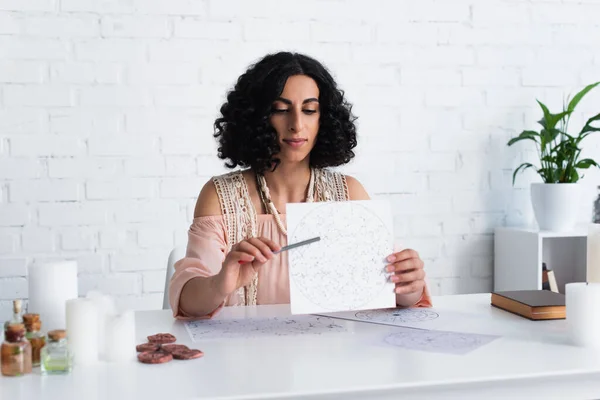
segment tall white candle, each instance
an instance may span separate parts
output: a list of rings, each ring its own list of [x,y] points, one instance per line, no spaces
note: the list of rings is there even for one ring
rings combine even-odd
[[[565,285],[566,305],[566,319],[568,327],[568,334],[571,342],[575,345],[598,349],[600,350],[600,313],[597,311],[600,306],[600,283],[581,283],[568,283]]]
[[[30,265],[28,269],[28,283],[29,289],[28,308],[28,312],[40,314],[40,318],[43,322],[44,330],[65,329],[66,325],[65,306],[67,300],[76,298],[78,297],[77,264],[75,261],[60,261],[62,262],[39,263]]]
[[[590,224],[588,231],[587,244],[587,276],[586,280],[589,282],[600,283],[600,224]]]
[[[133,311],[127,311],[121,314],[117,314],[107,317],[105,326],[106,348],[106,361],[113,362],[122,362],[133,361],[137,358],[135,348],[136,344],[135,337],[135,317]]]
[[[99,353],[98,342],[98,311],[97,307],[92,300],[84,298],[68,300],[66,304],[66,311],[68,346],[73,355],[74,364],[79,365],[89,365],[97,362]]]

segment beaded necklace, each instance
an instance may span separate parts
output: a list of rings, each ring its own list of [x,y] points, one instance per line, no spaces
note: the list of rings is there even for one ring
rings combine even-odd
[[[287,231],[282,222],[279,215],[280,214],[272,201],[269,190],[267,185],[266,180],[263,174],[257,174],[258,189],[260,197],[262,202],[265,207],[266,211],[274,216],[276,224],[284,235],[287,235]],[[311,168],[310,178],[307,193],[306,202],[314,202],[315,177],[315,173],[313,168]]]

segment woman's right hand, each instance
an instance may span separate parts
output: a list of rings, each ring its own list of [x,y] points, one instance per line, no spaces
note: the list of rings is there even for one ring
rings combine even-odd
[[[232,247],[231,251],[227,255],[217,276],[217,288],[219,292],[226,296],[232,293],[239,288],[249,284],[258,270],[258,268],[274,257],[273,252],[281,248],[278,244],[266,238],[258,237],[243,240]]]

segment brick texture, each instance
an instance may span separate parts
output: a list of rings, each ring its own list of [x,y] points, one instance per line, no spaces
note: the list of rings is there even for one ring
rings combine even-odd
[[[78,260],[80,294],[96,288],[116,296],[121,306],[145,309],[161,307],[167,257],[173,246],[185,245],[195,199],[208,177],[227,171],[216,157],[212,123],[226,94],[246,67],[264,54],[281,49],[299,50],[320,59],[331,69],[359,117],[357,159],[340,169],[360,180],[372,196],[391,201],[397,241],[404,247],[412,246],[424,256],[434,295],[492,289],[493,227],[533,223],[528,186],[539,178],[525,173],[513,188],[510,174],[521,161],[535,161],[535,150],[525,145],[507,148],[506,141],[521,130],[534,128],[540,114],[536,98],[557,108],[566,96],[586,84],[600,80],[600,57],[598,50],[600,3],[590,1],[462,0],[454,3],[441,0],[308,1],[293,9],[287,2],[230,0],[0,0],[0,321],[10,312],[10,299],[27,296],[26,272],[28,263],[45,259],[70,258]],[[590,169],[584,178],[588,190],[581,200],[581,220],[587,222],[600,173]],[[577,122],[598,112],[600,93],[593,93],[581,103]],[[589,140],[588,154],[600,154],[600,140]]]

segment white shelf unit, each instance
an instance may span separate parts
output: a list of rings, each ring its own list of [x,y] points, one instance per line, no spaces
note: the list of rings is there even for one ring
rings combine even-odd
[[[512,227],[500,227],[495,229],[494,246],[494,291],[521,290],[542,290],[542,263],[546,263],[547,268],[554,271],[559,291],[563,294],[565,284],[571,282],[581,282],[586,280],[587,239],[588,231],[586,227],[580,228],[567,232],[540,231],[535,229]]]

